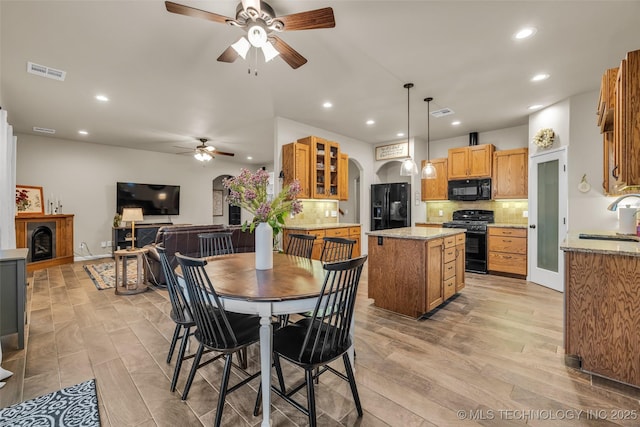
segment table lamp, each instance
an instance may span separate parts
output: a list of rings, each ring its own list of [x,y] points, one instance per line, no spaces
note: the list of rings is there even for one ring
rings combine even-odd
[[[129,250],[135,250],[135,221],[143,221],[143,215],[142,208],[123,208],[122,217],[122,221],[131,221],[131,232],[132,240],[131,246]]]

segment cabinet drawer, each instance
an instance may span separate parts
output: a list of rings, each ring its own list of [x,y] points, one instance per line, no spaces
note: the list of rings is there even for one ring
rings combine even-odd
[[[455,246],[456,242],[456,237],[454,236],[446,236],[448,237],[444,237],[444,247],[447,248],[454,246]]]
[[[317,230],[309,230],[307,233],[307,234],[316,236],[316,239],[320,239],[324,237],[325,237],[325,230],[323,229],[319,229]]]
[[[445,280],[443,285],[444,289],[444,300],[446,300],[452,296],[456,293],[455,278],[456,277],[452,277],[450,278]]]
[[[527,239],[523,238],[513,237],[503,237],[489,236],[489,252],[502,252],[512,254],[519,254],[526,255],[527,251]]]
[[[451,279],[449,278],[455,277],[456,270],[455,265],[455,260],[444,264],[443,275],[444,280]]]
[[[358,236],[357,237],[361,236],[361,227],[350,227],[349,230],[349,236],[354,237]]]
[[[465,242],[466,235],[467,234],[463,233],[455,236],[455,241],[456,245],[460,244],[464,244]]]
[[[330,228],[325,230],[325,237],[336,237],[347,238],[349,235],[349,228]]]
[[[509,273],[521,275],[527,275],[527,259],[526,255],[512,254],[489,252],[488,259],[488,270],[492,271]]]
[[[453,246],[448,248],[445,247],[444,251],[443,260],[444,263],[448,263],[455,260],[456,256],[456,248],[457,247]]]
[[[488,227],[490,236],[518,237],[525,238],[527,237],[527,230],[522,228],[510,228],[492,227]]]

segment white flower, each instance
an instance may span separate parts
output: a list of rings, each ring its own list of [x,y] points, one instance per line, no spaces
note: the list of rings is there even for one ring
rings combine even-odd
[[[555,135],[553,130],[550,128],[543,128],[538,131],[535,135],[532,141],[534,144],[541,148],[547,148],[553,145]]]

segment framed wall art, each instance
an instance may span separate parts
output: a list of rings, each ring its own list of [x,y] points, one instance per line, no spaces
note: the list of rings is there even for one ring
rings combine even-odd
[[[43,187],[16,185],[16,216],[29,216],[44,215]]]
[[[213,216],[223,216],[223,190],[213,190]]]
[[[375,148],[376,157],[376,161],[408,157],[409,153],[409,146],[408,142],[403,142],[401,143],[396,143],[387,145],[379,146]]]

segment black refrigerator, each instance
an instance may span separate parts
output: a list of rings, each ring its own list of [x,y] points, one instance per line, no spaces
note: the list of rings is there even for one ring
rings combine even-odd
[[[411,215],[410,211],[411,207],[410,198],[411,192],[409,183],[390,183],[386,184],[373,184],[371,187],[371,230],[381,230],[395,228],[410,227]]]

